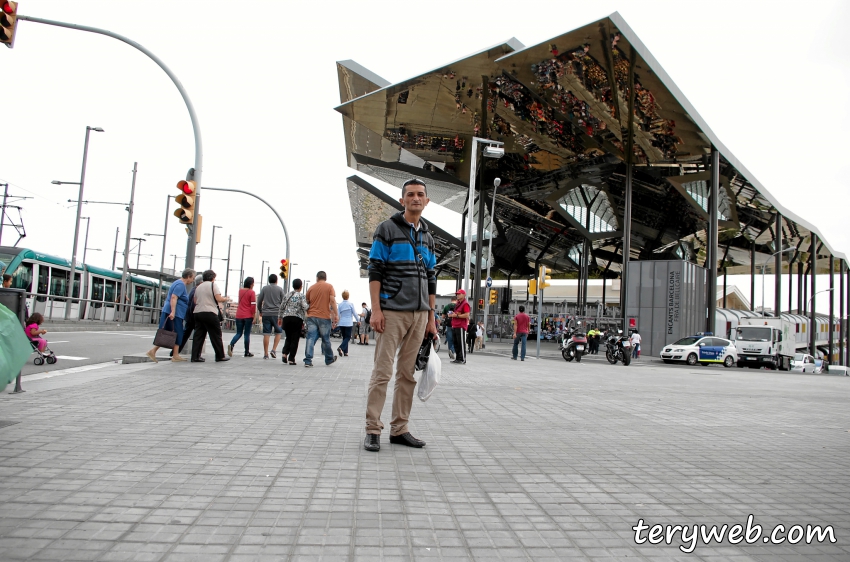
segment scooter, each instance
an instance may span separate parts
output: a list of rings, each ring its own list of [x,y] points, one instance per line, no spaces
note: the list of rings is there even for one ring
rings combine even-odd
[[[561,347],[562,356],[567,362],[571,362],[574,358],[579,363],[584,354],[587,346],[587,338],[585,333],[576,329],[570,333],[569,337],[564,337]]]
[[[612,364],[616,364],[618,360],[622,362],[624,366],[628,366],[631,361],[631,343],[628,337],[622,334],[622,330],[618,330],[618,334],[612,334],[606,341],[606,359]]]

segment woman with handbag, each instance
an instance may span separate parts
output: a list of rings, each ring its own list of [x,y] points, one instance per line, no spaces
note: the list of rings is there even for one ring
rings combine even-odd
[[[282,362],[291,365],[297,365],[295,359],[297,352],[299,340],[302,335],[302,331],[308,306],[305,297],[301,291],[303,286],[302,280],[296,278],[292,283],[292,290],[282,302],[278,315],[278,325],[283,328],[286,336],[282,352]]]
[[[215,362],[227,361],[231,359],[225,355],[220,322],[224,320],[219,304],[229,302],[229,297],[222,296],[215,283],[216,273],[212,270],[206,270],[203,274],[203,283],[195,289],[195,309],[194,313],[195,329],[193,340],[191,362],[204,362],[204,359],[200,357],[201,349],[207,334],[209,333],[211,343],[215,352]]]
[[[186,361],[179,354],[180,345],[183,335],[183,320],[186,315],[189,303],[187,286],[192,284],[195,276],[195,271],[191,269],[185,269],[182,274],[182,279],[172,283],[166,296],[164,305],[162,309],[159,327],[156,334],[153,348],[145,354],[154,362],[157,363],[156,353],[160,347],[171,347],[173,352],[172,357],[173,362]],[[171,329],[168,329],[170,323]]]

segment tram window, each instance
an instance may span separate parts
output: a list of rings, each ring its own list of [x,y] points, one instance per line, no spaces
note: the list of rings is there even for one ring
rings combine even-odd
[[[68,283],[69,277],[69,271],[56,268],[51,268],[50,280],[49,295],[54,296],[67,296]]]
[[[47,295],[49,287],[49,268],[43,265],[39,265],[38,272],[37,293],[40,295]],[[47,299],[41,297],[39,300],[43,301]]]
[[[94,306],[99,308],[101,305],[99,301],[103,301],[104,299],[105,280],[102,278],[92,276],[92,285],[91,298],[94,302]]]
[[[106,281],[105,283],[103,300],[109,304],[115,303],[117,298],[116,295],[116,282],[112,281]]]
[[[133,302],[134,306],[147,307],[151,306],[152,300],[152,289],[140,286],[134,286],[134,298]]]
[[[73,290],[73,298],[80,298],[80,285],[81,277],[80,273],[75,273],[74,277]]]
[[[21,289],[31,292],[32,290],[32,279],[33,275],[31,263],[22,263],[16,270],[13,275],[12,288]]]

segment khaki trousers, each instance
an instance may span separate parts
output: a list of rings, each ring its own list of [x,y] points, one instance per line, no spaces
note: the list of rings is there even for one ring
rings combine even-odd
[[[408,432],[408,423],[416,382],[413,376],[417,354],[424,337],[429,311],[402,311],[384,310],[385,328],[383,334],[376,334],[376,344],[373,370],[369,385],[366,414],[366,433],[379,435],[384,426],[380,419],[386,397],[387,385],[392,376],[394,359],[398,353],[390,435],[396,436]]]

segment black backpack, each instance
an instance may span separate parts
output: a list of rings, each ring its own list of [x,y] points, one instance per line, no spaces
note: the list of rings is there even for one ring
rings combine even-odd
[[[369,325],[371,318],[371,310],[367,308],[366,310],[366,314],[364,320],[364,322],[368,325]]]

